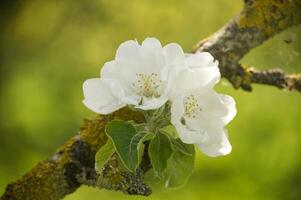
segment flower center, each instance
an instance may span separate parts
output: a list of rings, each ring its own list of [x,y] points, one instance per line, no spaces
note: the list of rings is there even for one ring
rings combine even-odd
[[[192,94],[190,95],[186,97],[185,96],[184,103],[184,115],[190,118],[196,118],[197,113],[201,110],[201,109],[198,102],[197,98],[193,95]]]
[[[158,91],[158,87],[159,87],[162,81],[158,78],[158,74],[154,73],[152,73],[148,75],[146,74],[136,73],[136,76],[137,78],[135,83],[132,83],[133,87],[135,87],[138,95],[148,97],[156,97],[160,96]]]

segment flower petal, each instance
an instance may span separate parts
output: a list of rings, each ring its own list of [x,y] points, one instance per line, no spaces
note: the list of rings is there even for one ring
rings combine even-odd
[[[98,78],[93,78],[95,79],[89,79],[84,82],[83,86],[83,90],[85,99],[83,101],[84,105],[93,111],[100,114],[108,114],[113,112],[125,106],[126,105],[122,103],[117,100],[112,94],[108,86],[104,84],[102,80]]]
[[[113,96],[114,96],[124,103],[137,105],[139,101],[138,95],[135,95],[134,89],[132,85],[136,80],[136,75],[137,71],[139,74],[139,67],[134,64],[130,64],[126,61],[114,60],[116,61],[112,61],[105,63],[101,71],[101,78],[106,84],[110,86]],[[129,97],[131,98],[126,98]]]
[[[185,117],[185,121],[188,128],[195,130],[205,130],[206,132],[210,132],[207,130],[212,130],[212,126],[213,127],[218,130],[224,128],[225,124],[223,118],[227,116],[229,112],[228,108],[227,107],[221,99],[219,95],[213,90],[211,89],[212,90],[202,91],[197,91],[194,93],[189,93],[185,96],[188,97],[194,96],[197,100],[198,107],[194,114],[193,113],[194,117]],[[184,103],[185,100],[183,100],[183,107],[185,106]]]
[[[128,63],[129,62],[123,61],[119,61],[115,60],[117,61],[112,61],[106,62],[102,68],[101,73],[101,78],[104,79],[111,79],[116,81],[117,82],[122,82],[122,86],[127,90],[129,90],[131,89],[131,85],[136,79],[136,75],[137,71],[139,74],[139,68],[137,65]]]
[[[157,73],[161,71],[161,69],[164,65],[164,58],[162,52],[162,47],[160,41],[155,38],[146,38],[142,43],[140,51],[141,59],[141,64],[144,69],[145,72],[149,74],[150,73]]]
[[[184,60],[185,56],[183,50],[179,44],[175,43],[169,43],[163,47],[163,54],[165,55],[167,62],[172,63],[179,61],[180,61]]]
[[[196,52],[198,53],[190,54],[186,54],[186,61],[189,66],[194,67],[205,67],[214,66],[218,66],[218,61],[214,61],[214,57],[208,52]]]
[[[184,112],[184,108],[182,104],[181,106],[181,101],[177,100],[179,101],[176,101],[172,102],[171,111],[171,122],[175,127],[178,133],[181,140],[185,143],[189,144],[193,144],[205,141],[207,140],[207,135],[205,130],[197,129],[191,129],[186,125],[182,123]]]
[[[232,149],[232,147],[228,139],[227,134],[227,132],[224,128],[223,130],[217,131],[216,130],[208,133],[209,137],[208,141],[199,143],[197,145],[201,150],[204,153],[208,156],[213,157],[221,156],[226,155],[230,153]]]
[[[231,96],[223,94],[219,94],[219,96],[222,102],[226,107],[228,111],[226,115],[222,117],[222,119],[226,126],[226,124],[227,124],[236,116],[237,112],[236,105],[235,101]]]
[[[197,75],[202,82],[203,84],[201,85],[205,85],[209,83],[215,84],[216,83],[220,80],[220,72],[218,66],[218,61],[214,61],[213,57],[210,53],[206,52],[199,52],[201,53],[189,54],[185,54],[189,56],[186,57],[186,63],[189,69],[190,69],[194,72],[199,74]]]
[[[165,58],[165,62],[166,64],[162,71],[161,75],[163,80],[166,80],[168,76],[169,77],[172,77],[172,75],[175,79],[176,77],[185,67],[185,55],[180,45],[179,45],[175,43],[170,43],[163,47],[163,53]],[[170,79],[169,83],[170,82],[174,82],[174,79]]]
[[[133,62],[135,62],[138,60],[136,59],[140,57],[140,46],[137,41],[132,40],[126,41],[121,44],[120,45],[117,50],[116,52],[115,59],[118,60],[125,60]]]
[[[207,132],[204,130],[190,130],[186,127],[179,123],[178,123],[174,125],[178,133],[180,138],[184,143],[189,144],[193,144],[198,143],[204,141],[206,141],[208,137]]]
[[[145,51],[147,51],[154,52],[159,50],[163,48],[162,47],[160,41],[158,39],[151,37],[153,38],[146,38],[142,43],[141,48]]]
[[[108,85],[113,96],[117,98],[120,102],[122,102],[126,104],[133,105],[138,105],[139,102],[141,98],[133,93],[127,92],[125,87],[123,87],[122,82],[117,82],[116,80],[112,79],[102,79],[104,83]]]
[[[181,93],[193,90],[212,89],[215,84],[220,80],[220,72],[218,66],[218,62],[214,62],[211,54],[209,58],[207,53],[198,53],[196,54],[191,54],[186,60],[185,69],[183,69],[177,77],[175,84],[171,93],[171,98],[178,96],[179,93]],[[206,66],[203,61],[208,64]]]
[[[202,115],[216,117],[221,117],[225,116],[228,112],[227,106],[226,106],[224,101],[219,97],[221,96],[212,89],[208,89],[210,90],[203,90],[205,91],[199,90],[197,90],[195,95],[197,98],[200,105],[200,108],[203,110],[200,112]]]
[[[163,96],[159,98],[143,98],[143,102],[142,105],[139,105],[135,107],[143,110],[152,110],[157,109],[164,105],[167,102],[168,98]]]

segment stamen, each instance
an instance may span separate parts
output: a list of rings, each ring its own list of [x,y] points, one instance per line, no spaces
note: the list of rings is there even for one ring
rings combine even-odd
[[[152,73],[148,75],[146,74],[136,73],[137,80],[134,84],[133,82],[132,85],[137,90],[137,94],[142,96],[149,97],[156,97],[160,96],[158,91],[158,87],[159,87],[162,81],[158,78],[158,74],[154,73]]]
[[[199,106],[197,98],[193,95],[192,94],[188,96],[184,99],[184,115],[190,118],[196,118],[196,117],[198,113],[199,112],[203,110],[199,107]]]

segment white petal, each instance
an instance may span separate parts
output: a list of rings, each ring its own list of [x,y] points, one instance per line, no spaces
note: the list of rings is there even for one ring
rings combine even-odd
[[[140,46],[137,41],[132,40],[126,41],[121,44],[120,45],[117,50],[116,52],[115,59],[118,60],[125,60],[133,62],[135,62],[138,60],[136,59],[140,57]]]
[[[175,127],[178,133],[181,140],[185,143],[189,144],[193,144],[205,141],[207,140],[207,134],[205,130],[198,129],[190,129],[182,123],[182,121],[184,113],[184,108],[180,101],[175,101],[172,103],[171,110],[171,122]]]
[[[193,90],[211,89],[220,79],[220,73],[217,62],[215,62],[209,63],[206,67],[202,62],[202,58],[201,60],[202,55],[197,54],[193,54],[187,58],[186,59],[186,65],[185,69],[181,71],[177,78],[172,90],[171,94],[171,98],[176,97],[180,93],[181,93]],[[205,62],[207,62],[207,58],[206,59],[205,57]]]
[[[105,64],[102,70],[101,75],[103,81],[110,86],[113,95],[123,102],[127,104],[139,106],[139,108],[147,110],[154,109],[161,107],[167,100],[167,98],[162,99],[164,100],[156,99],[151,101],[146,98],[145,97],[143,103],[140,107],[139,104],[142,97],[136,93],[136,91],[132,84],[137,82],[137,78],[136,74],[138,73],[147,74],[147,72],[143,72],[145,69],[138,67],[134,65],[127,65],[127,62],[123,61],[110,61]],[[163,94],[165,91],[165,87],[163,87],[165,82],[162,82],[158,90],[163,90]]]
[[[116,61],[110,61],[105,63],[101,70],[101,78],[109,79],[124,80],[128,80],[126,81],[133,80],[136,78],[136,75],[135,75],[139,69],[139,68],[136,64],[132,64],[126,61],[120,61],[114,60]]]
[[[164,65],[164,56],[163,56],[161,43],[155,38],[146,38],[142,43],[140,51],[141,59],[141,64],[144,69],[145,72],[148,73],[159,73]]]
[[[212,130],[212,126],[216,130],[224,128],[225,124],[223,117],[227,116],[229,112],[227,107],[221,99],[219,95],[213,90],[211,89],[212,90],[202,91],[198,91],[194,93],[189,93],[185,96],[191,96],[191,94],[197,99],[199,107],[198,110],[193,118],[185,117],[185,120],[188,127],[195,130],[204,130],[208,133],[208,130]]]
[[[201,150],[203,152],[207,155],[211,157],[221,156],[226,155],[230,153],[232,149],[232,147],[227,137],[227,133],[225,129],[223,130],[210,132],[208,133],[209,137],[209,140],[206,142],[202,142],[197,144],[197,145]]]
[[[190,130],[186,127],[179,123],[175,124],[177,125],[174,125],[178,133],[180,138],[184,143],[189,144],[193,144],[208,140],[208,135],[206,131],[204,130]]]
[[[170,43],[163,47],[163,53],[165,58],[165,62],[166,64],[164,69],[163,67],[163,70],[161,74],[162,75],[162,79],[165,80],[169,77],[170,81],[168,82],[173,84],[173,83],[176,77],[185,67],[185,55],[180,45],[179,45],[175,43]],[[175,78],[170,78],[170,77],[174,77]]]
[[[157,109],[164,105],[167,102],[168,98],[163,96],[159,98],[153,98],[147,99],[149,98],[143,98],[143,102],[142,105],[139,105],[135,107],[143,110],[152,110]]]
[[[143,50],[152,52],[153,51],[157,51],[161,49],[162,48],[161,44],[159,40],[155,38],[146,38],[142,43],[141,47],[142,47]]]
[[[225,104],[220,97],[220,95],[216,93],[213,89],[211,89],[207,90],[201,91],[203,90],[197,90],[195,96],[197,97],[199,105],[202,110],[200,113],[204,115],[206,115],[214,117],[221,117],[225,116],[228,112],[227,106]]]
[[[175,43],[171,43],[166,45],[163,47],[163,52],[166,58],[167,62],[172,63],[179,61],[181,62],[185,57],[183,50],[179,44]]]
[[[83,86],[83,90],[85,99],[83,101],[84,105],[86,106],[93,111],[100,114],[108,114],[113,112],[125,106],[126,105],[122,103],[117,100],[112,94],[108,86],[104,84],[102,80],[98,78],[94,78],[96,79],[89,79],[84,82]]]
[[[218,66],[218,61],[214,61],[214,57],[208,52],[197,52],[199,53],[191,54],[186,54],[186,61],[189,66],[194,67],[203,67],[214,66]]]
[[[226,126],[226,124],[227,124],[236,116],[237,112],[236,105],[235,101],[231,96],[223,94],[219,94],[219,96],[222,102],[226,107],[228,111],[226,115],[222,117],[222,119]]]
[[[140,101],[140,97],[137,95],[134,94],[136,93],[127,92],[125,87],[123,87],[122,82],[117,81],[112,79],[102,79],[104,83],[106,83],[110,88],[112,95],[117,98],[120,102],[122,102],[126,104],[133,105],[138,105],[139,101]]]
[[[214,61],[214,59],[210,53],[206,52],[200,52],[202,53],[189,54],[189,55],[186,59],[186,63],[189,69],[190,68],[194,73],[198,73],[197,75],[203,84],[201,85],[204,85],[210,83],[214,84],[218,82],[220,79],[220,72],[218,66],[218,61]]]
[[[134,105],[138,104],[139,100],[135,94],[132,84],[136,81],[136,73],[139,73],[139,67],[134,64],[132,64],[132,65],[125,61],[116,60],[114,61],[106,62],[101,71],[101,78],[104,82],[110,86],[113,95],[121,101],[128,104],[134,104]],[[135,100],[130,97],[136,96]]]
[[[101,73],[101,78],[104,79],[111,79],[116,81],[117,82],[121,82],[123,87],[127,90],[130,90],[131,86],[131,85],[136,79],[136,73],[139,73],[139,67],[136,65],[135,64],[131,64],[125,61],[109,61],[111,62],[106,62],[102,68]]]

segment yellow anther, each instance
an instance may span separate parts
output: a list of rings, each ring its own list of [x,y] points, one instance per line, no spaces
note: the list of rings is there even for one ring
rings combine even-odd
[[[158,74],[155,73],[147,74],[136,73],[137,80],[136,82],[132,84],[136,89],[137,90],[137,94],[142,96],[149,97],[158,97],[159,95],[158,88],[161,82],[162,81],[158,78]]]
[[[201,110],[199,106],[197,98],[193,95],[188,95],[190,96],[185,97],[184,102],[184,115],[190,118],[195,118],[198,112]]]

